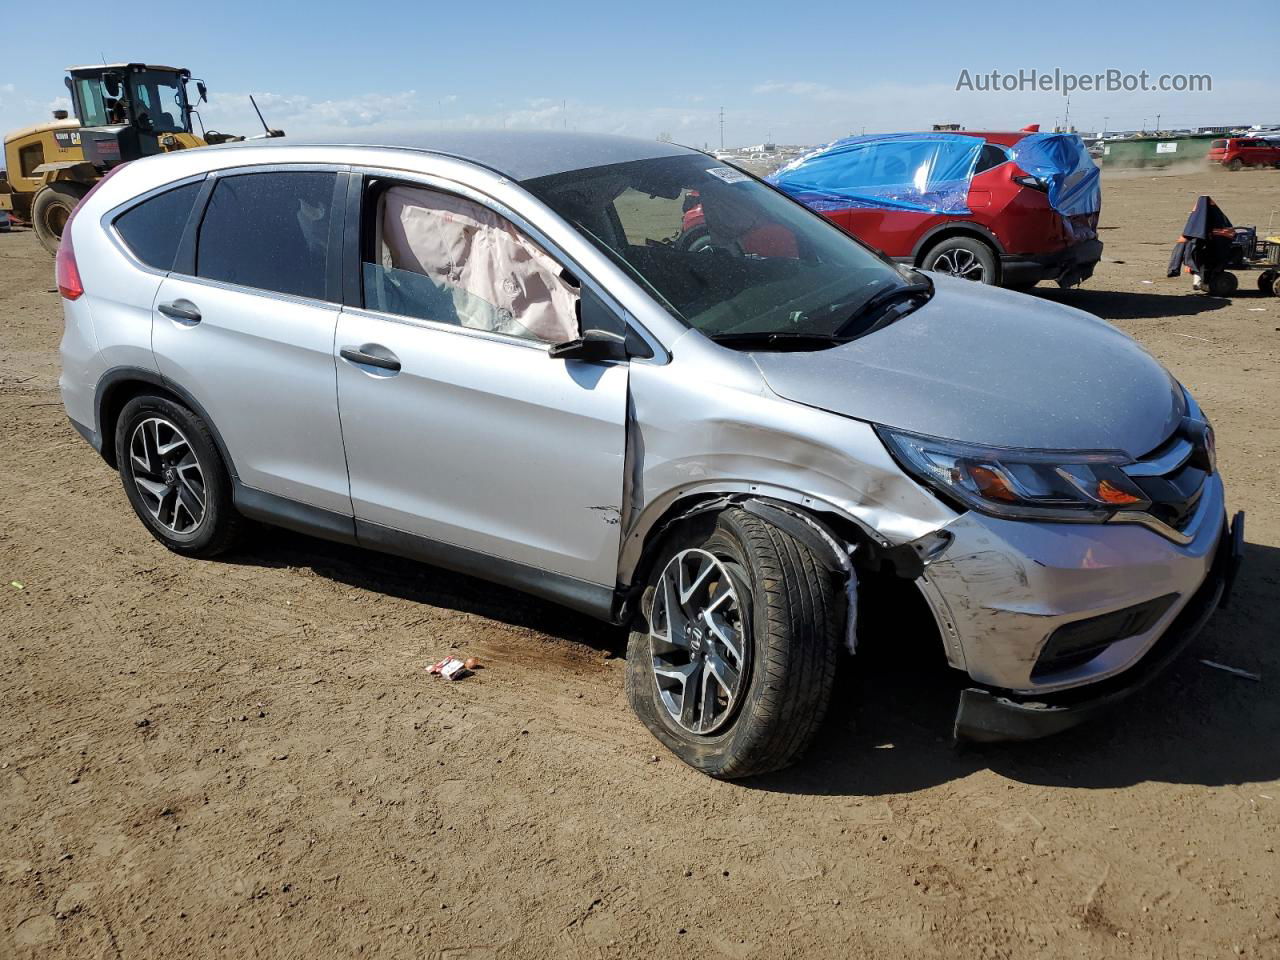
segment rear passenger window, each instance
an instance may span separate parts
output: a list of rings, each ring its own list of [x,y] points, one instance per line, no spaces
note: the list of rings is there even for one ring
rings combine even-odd
[[[159,194],[133,207],[115,220],[115,227],[129,249],[143,263],[158,270],[167,271],[172,269],[180,242],[202,182],[198,181]]]
[[[284,172],[233,175],[218,179],[200,227],[197,241],[196,274],[201,277],[287,294],[320,299],[326,298],[328,239],[337,174],[325,172]]]

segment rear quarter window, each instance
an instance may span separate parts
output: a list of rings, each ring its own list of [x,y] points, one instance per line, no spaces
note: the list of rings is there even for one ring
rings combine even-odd
[[[994,168],[1008,160],[1008,155],[1004,148],[994,144],[988,143],[983,146],[974,169],[975,174],[981,173]]]
[[[157,270],[168,271],[172,269],[180,242],[202,182],[196,181],[154,196],[131,208],[115,219],[115,228],[129,250],[143,263]]]

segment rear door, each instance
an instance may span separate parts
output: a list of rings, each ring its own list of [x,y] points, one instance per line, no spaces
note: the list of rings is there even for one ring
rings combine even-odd
[[[331,168],[273,167],[210,175],[203,217],[189,226],[175,270],[163,281],[155,301],[152,344],[160,372],[185,389],[200,404],[225,443],[241,483],[251,489],[351,517],[351,505],[337,408],[333,345],[338,316],[340,245],[347,173]]]
[[[530,588],[545,573],[612,589],[616,576],[623,484],[628,365],[551,358],[549,345],[576,336],[575,294],[570,298],[560,263],[522,229],[481,201],[421,187],[392,189],[374,182],[365,194],[359,270],[364,282],[340,317],[336,344],[339,404],[358,535],[363,541],[448,562]],[[485,556],[512,562],[525,570],[485,568]]]

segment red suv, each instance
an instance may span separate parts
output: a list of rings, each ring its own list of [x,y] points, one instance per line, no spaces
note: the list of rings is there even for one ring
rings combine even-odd
[[[1246,166],[1272,166],[1280,168],[1280,139],[1256,137],[1216,139],[1212,141],[1207,155],[1209,163],[1223,166],[1236,172]]]
[[[896,260],[926,269],[1007,287],[1028,288],[1047,278],[1067,287],[1089,278],[1101,256],[1102,245],[1097,235],[1100,194],[1098,169],[1078,136],[1027,131],[1011,133],[906,133],[845,138],[781,168],[768,181]],[[686,210],[684,239],[700,225],[700,208]]]

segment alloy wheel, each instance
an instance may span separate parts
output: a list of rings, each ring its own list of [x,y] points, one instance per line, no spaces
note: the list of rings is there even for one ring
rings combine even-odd
[[[199,527],[206,511],[206,488],[204,475],[198,460],[185,435],[171,421],[158,417],[150,417],[138,423],[130,439],[129,452],[134,484],[147,510],[156,521],[169,532],[181,535],[191,534]]]
[[[703,549],[686,549],[671,559],[655,586],[649,620],[652,667],[660,699],[673,720],[684,729],[697,734],[711,734],[723,728],[733,716],[749,677],[751,646],[742,594],[746,589],[720,559]]]
[[[931,269],[939,273],[955,276],[964,279],[981,282],[985,280],[985,269],[982,263],[974,253],[964,248],[956,248],[942,252],[934,262]]]

